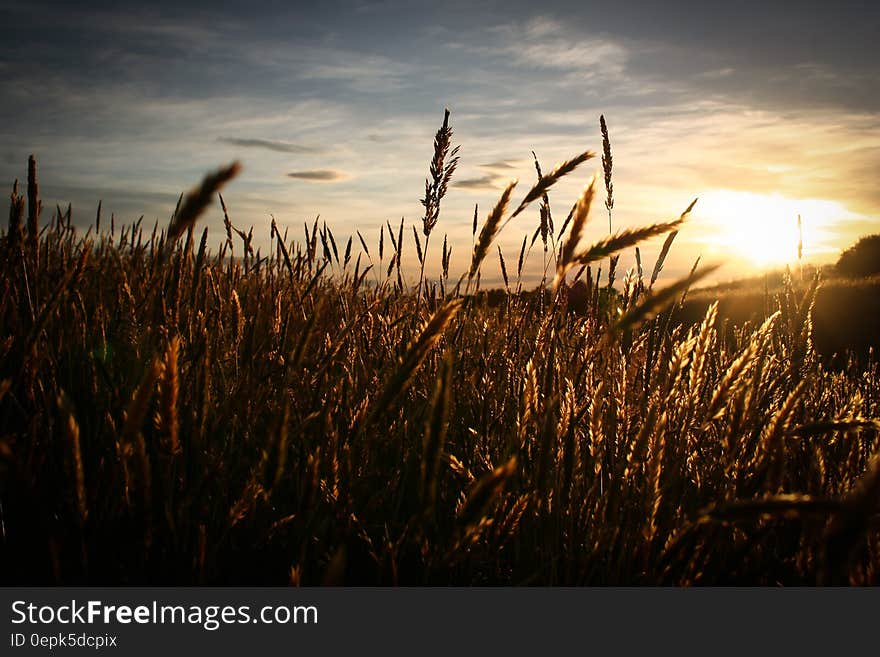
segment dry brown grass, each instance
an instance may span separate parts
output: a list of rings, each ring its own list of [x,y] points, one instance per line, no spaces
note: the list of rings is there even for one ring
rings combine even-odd
[[[590,186],[552,242],[553,290],[534,293],[509,277],[498,304],[448,285],[449,245],[443,247],[443,276],[416,293],[400,279],[400,255],[410,231],[389,225],[373,253],[362,236],[342,242],[316,220],[298,242],[272,228],[266,257],[253,253],[253,232],[237,228],[225,203],[226,243],[212,254],[205,233],[195,251],[194,218],[228,175],[210,177],[179,209],[168,230],[145,237],[140,224],[81,233],[59,209],[38,235],[21,235],[25,203],[14,191],[8,230],[0,243],[5,265],[0,294],[0,415],[0,573],[9,583],[534,584],[878,583],[877,464],[880,373],[874,362],[828,372],[814,352],[808,325],[816,288],[780,290],[768,320],[720,331],[714,304],[693,327],[674,320],[684,295],[701,273],[653,287],[661,262],[647,288],[633,271],[622,295],[588,268],[581,271],[588,291],[580,313],[569,312],[566,292],[574,269],[634,245],[641,239],[688,227],[679,220],[623,232],[589,248],[579,246],[596,185]],[[474,283],[508,213],[511,184],[485,220],[465,276]],[[546,222],[550,173],[522,201],[542,200],[534,219]],[[38,221],[35,164],[29,194],[29,227]],[[527,254],[524,240],[516,272],[519,280]]]

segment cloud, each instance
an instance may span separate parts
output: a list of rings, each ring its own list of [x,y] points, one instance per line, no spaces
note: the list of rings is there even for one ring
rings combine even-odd
[[[499,176],[492,174],[487,174],[477,178],[465,179],[453,182],[452,187],[473,191],[492,189],[496,189],[496,183],[499,179]]]
[[[452,187],[468,191],[478,191],[499,189],[510,179],[512,170],[519,169],[526,161],[511,159],[501,159],[478,165],[478,168],[486,172],[476,177],[461,179],[452,183]]]
[[[494,43],[477,45],[457,42],[449,45],[477,54],[502,58],[520,69],[555,70],[574,74],[577,80],[589,79],[599,81],[622,77],[629,57],[628,49],[621,43],[603,36],[587,36],[553,19],[542,17],[537,17],[525,22],[512,22],[495,26],[487,31],[494,36]]]
[[[239,147],[250,148],[260,148],[277,152],[288,153],[313,153],[319,150],[316,148],[287,142],[254,138],[246,138],[218,137],[218,141]]]
[[[287,173],[287,177],[314,182],[336,182],[347,179],[349,177],[345,172],[337,170],[315,169],[317,170],[307,170],[295,171]]]
[[[481,168],[489,170],[499,170],[497,169],[505,170],[518,169],[524,162],[517,160],[502,160],[498,161],[492,162],[479,165]]]
[[[499,189],[510,179],[512,171],[520,168],[525,164],[525,160],[507,159],[500,159],[478,165],[478,169],[484,170],[484,174],[469,178],[453,181],[452,187],[472,192]]]
[[[704,71],[695,77],[709,80],[714,79],[718,79],[728,77],[734,74],[735,70],[731,67],[726,67],[722,68]]]
[[[316,43],[294,45],[282,42],[249,42],[247,50],[240,53],[243,59],[283,80],[320,84],[337,83],[361,93],[384,93],[398,91],[411,82],[411,77],[418,69],[412,64],[387,56]]]

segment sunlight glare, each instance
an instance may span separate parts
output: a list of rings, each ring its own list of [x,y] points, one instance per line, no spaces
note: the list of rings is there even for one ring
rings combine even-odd
[[[756,268],[775,267],[797,263],[799,238],[798,215],[802,216],[803,246],[803,259],[832,252],[827,243],[834,224],[853,215],[839,202],[821,199],[795,199],[776,194],[768,195],[728,190],[711,190],[700,197],[695,216],[705,223],[707,232],[702,241],[716,252],[747,261]]]

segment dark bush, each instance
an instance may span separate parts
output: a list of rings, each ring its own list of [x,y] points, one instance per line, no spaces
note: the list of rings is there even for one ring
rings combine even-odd
[[[838,273],[843,276],[850,278],[860,278],[880,273],[880,233],[860,238],[857,243],[843,252],[836,266]]]

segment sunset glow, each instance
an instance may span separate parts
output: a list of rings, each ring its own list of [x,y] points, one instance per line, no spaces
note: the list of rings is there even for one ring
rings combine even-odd
[[[838,202],[825,200],[788,198],[778,194],[766,195],[725,190],[713,190],[701,196],[696,216],[703,218],[705,231],[703,242],[709,246],[712,254],[725,255],[746,261],[756,268],[776,267],[796,263],[798,259],[798,243],[802,239],[802,255],[805,260],[820,259],[836,252],[830,243],[839,225],[854,215]],[[800,214],[802,225],[801,232],[797,226]]]
[[[875,179],[880,163],[880,107],[874,59],[864,56],[876,42],[870,21],[847,21],[845,32],[833,32],[842,13],[835,6],[796,13],[756,2],[763,38],[753,39],[754,21],[738,5],[639,3],[638,12],[569,2],[406,3],[402,2],[258,3],[204,13],[177,3],[101,5],[43,0],[13,3],[0,31],[6,102],[0,106],[0,182],[20,178],[29,153],[39,157],[46,208],[73,206],[73,222],[84,229],[99,202],[119,223],[164,221],[172,214],[179,194],[208,170],[238,159],[243,173],[224,193],[235,226],[254,229],[254,248],[269,249],[269,216],[298,243],[317,214],[343,243],[357,231],[373,243],[386,222],[419,224],[424,209],[420,203],[435,125],[448,106],[460,155],[423,268],[430,277],[440,275],[442,236],[452,248],[449,270],[460,274],[468,268],[474,205],[483,220],[511,178],[520,179],[514,198],[535,181],[534,152],[544,171],[588,149],[600,153],[599,114],[606,117],[614,161],[613,229],[632,228],[677,216],[696,196],[701,199],[666,261],[667,276],[684,275],[700,255],[725,263],[724,278],[790,263],[797,258],[797,215],[803,216],[803,262],[829,264],[863,235],[880,231],[880,200]],[[589,176],[602,168],[598,157],[557,184],[548,194],[554,216],[563,219]],[[515,252],[540,221],[538,208],[529,208],[498,235],[504,254]],[[212,205],[203,219],[210,249],[218,249],[226,237],[221,208]],[[522,276],[529,286],[541,282],[544,263],[535,257],[524,262]],[[422,268],[412,247],[402,254],[402,278],[417,278]],[[601,239],[609,222],[598,207],[583,240]],[[501,268],[493,261],[484,273],[484,285],[501,285]],[[792,43],[791,34],[812,34],[821,27],[825,39]],[[663,240],[642,247],[645,257],[655,256]],[[634,252],[622,253],[621,267],[634,265]]]

